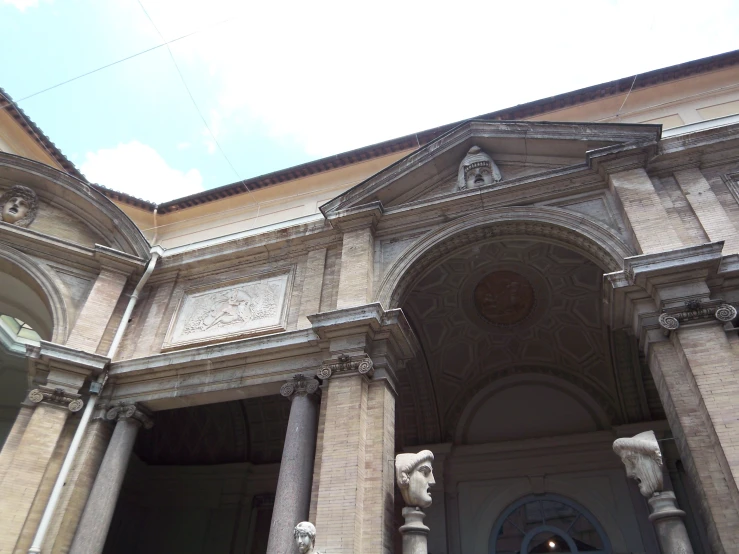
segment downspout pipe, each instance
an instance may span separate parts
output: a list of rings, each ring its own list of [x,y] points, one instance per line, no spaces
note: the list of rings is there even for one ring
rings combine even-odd
[[[50,496],[32,544],[27,554],[41,554],[41,548],[67,479],[86,429],[94,411],[97,400],[107,379],[108,373],[107,368],[98,376],[97,380],[90,384],[90,395]],[[128,322],[135,307],[141,291],[153,272],[159,258],[163,255],[164,251],[160,246],[153,246],[150,252],[151,256],[145,271],[131,295],[125,311],[107,354],[108,358],[112,361],[116,354],[126,330]]]

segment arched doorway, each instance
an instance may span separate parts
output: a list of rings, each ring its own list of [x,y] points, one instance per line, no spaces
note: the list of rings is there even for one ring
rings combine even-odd
[[[40,340],[52,340],[54,328],[54,319],[40,288],[26,273],[10,263],[0,260],[0,450],[5,443],[17,416],[30,384],[30,377],[27,369],[26,346],[38,346]]]
[[[553,494],[528,495],[511,504],[500,516],[496,522],[490,537],[489,554],[522,554],[552,552],[590,552],[596,554],[610,554],[612,550],[607,536],[596,518],[583,507],[572,500],[562,496]]]
[[[610,446],[622,425],[664,424],[664,414],[649,371],[643,371],[634,352],[616,348],[603,303],[603,276],[620,265],[616,252],[629,255],[623,244],[594,228],[592,236],[549,220],[557,211],[534,208],[541,222],[510,221],[517,214],[500,215],[509,220],[465,229],[443,239],[427,238],[428,247],[397,263],[394,290],[381,289],[390,306],[402,308],[421,343],[422,352],[399,376],[396,434],[400,449],[409,450],[422,446],[442,453],[434,463],[440,486],[428,515],[429,551],[466,552],[497,552],[490,540],[507,509],[518,517],[537,510],[547,516],[522,528],[515,545],[499,552],[583,552],[650,551],[656,545],[643,500],[634,492]],[[559,525],[557,514],[579,520],[572,529]],[[542,509],[524,498],[549,499]]]

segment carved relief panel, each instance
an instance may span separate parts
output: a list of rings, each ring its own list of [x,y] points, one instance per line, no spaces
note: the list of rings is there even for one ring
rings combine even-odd
[[[218,286],[206,285],[192,288],[185,291],[166,336],[163,346],[163,350],[186,347],[242,338],[249,336],[285,331],[294,270],[292,268],[274,272],[256,274],[246,278],[222,283]]]

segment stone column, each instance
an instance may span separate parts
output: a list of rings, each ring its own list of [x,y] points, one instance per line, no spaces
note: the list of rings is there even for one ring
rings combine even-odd
[[[292,401],[280,468],[267,550],[268,554],[287,554],[295,551],[294,528],[299,522],[307,520],[309,513],[318,417],[318,406],[317,397],[319,383],[316,379],[299,374],[281,387],[280,393]]]
[[[674,494],[670,491],[665,491],[662,470],[663,465],[661,452],[654,431],[648,431],[631,438],[620,438],[614,442],[613,449],[620,457],[626,468],[627,476],[638,481],[640,493],[648,500],[651,512],[649,519],[654,524],[661,550],[664,554],[693,554],[693,550],[688,536],[684,521],[685,513],[678,508]]]
[[[107,420],[117,421],[116,425],[84,510],[70,549],[71,554],[98,554],[102,552],[136,438],[141,425],[149,429],[153,424],[148,414],[140,408],[134,405],[110,408],[106,415]]]

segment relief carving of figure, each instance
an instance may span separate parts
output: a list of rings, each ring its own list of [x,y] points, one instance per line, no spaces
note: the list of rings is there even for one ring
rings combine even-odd
[[[306,521],[304,522],[300,522],[294,529],[294,537],[300,554],[320,554],[320,552],[315,549],[315,545],[316,527],[311,523]]]
[[[185,325],[184,332],[206,331],[212,328],[223,327],[244,323],[273,316],[276,312],[278,303],[279,287],[267,284],[259,284],[248,287],[241,287],[213,296],[209,296],[202,300]]]
[[[32,223],[36,216],[38,208],[38,199],[36,193],[30,188],[20,185],[15,185],[0,197],[0,206],[2,206],[2,220],[7,223],[22,227],[27,227]]]
[[[435,484],[432,465],[434,458],[433,453],[427,449],[414,454],[410,453],[398,454],[395,459],[396,480],[407,507],[426,508],[432,505],[432,500],[429,488]]]
[[[472,146],[458,168],[458,188],[461,190],[484,186],[499,182],[502,178],[501,172],[490,156],[477,146]]]
[[[627,476],[634,479],[638,482],[639,490],[644,497],[649,498],[663,491],[662,457],[656,437],[653,431],[647,431],[630,438],[619,438],[613,444],[614,452],[619,455],[626,468]]]

